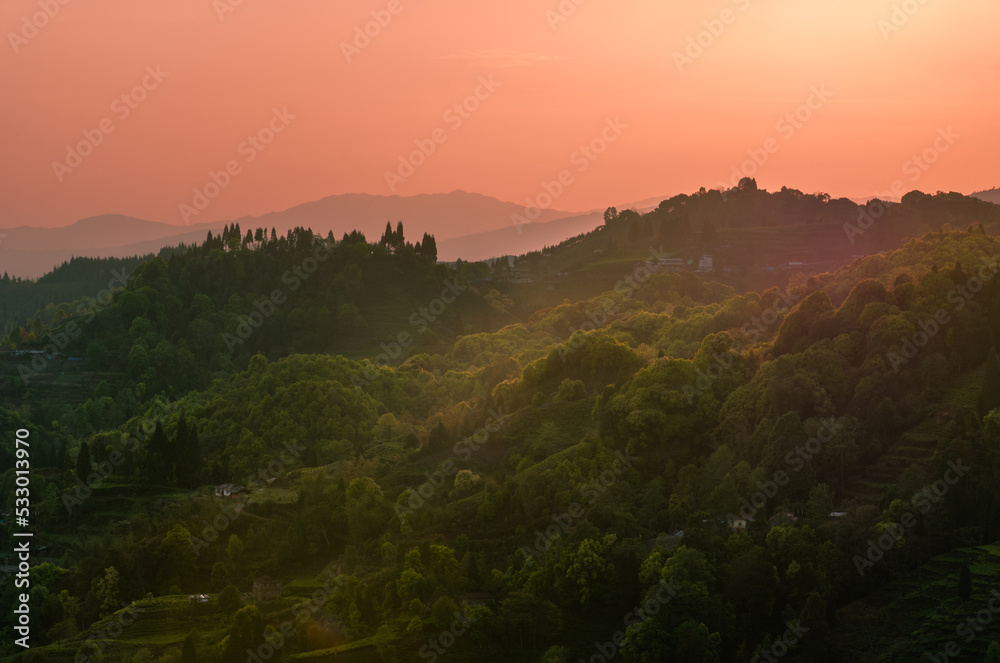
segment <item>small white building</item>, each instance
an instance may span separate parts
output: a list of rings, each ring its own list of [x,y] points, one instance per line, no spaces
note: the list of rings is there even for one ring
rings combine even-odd
[[[242,486],[230,483],[227,483],[216,486],[214,490],[215,497],[232,497],[244,491],[244,487]]]

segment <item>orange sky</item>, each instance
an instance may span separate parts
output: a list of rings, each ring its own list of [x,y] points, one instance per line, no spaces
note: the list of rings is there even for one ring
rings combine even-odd
[[[1000,184],[993,161],[999,149],[1000,49],[994,33],[1000,17],[997,0],[837,0],[726,0],[684,3],[643,0],[518,0],[484,3],[463,0],[285,0],[175,0],[11,0],[1,3],[0,120],[5,159],[0,160],[0,226],[64,225],[87,216],[112,212],[183,225],[182,209],[229,163],[235,173],[192,223],[259,214],[338,193],[390,194],[386,173],[415,148],[414,141],[439,139],[434,152],[393,190],[402,195],[463,189],[522,203],[567,169],[573,178],[551,206],[570,211],[717,186],[753,151],[767,156],[755,174],[760,186],[855,196],[873,195],[901,179],[908,189],[974,191]],[[626,126],[601,155],[582,161],[578,151],[617,118]],[[958,137],[923,171],[908,160],[933,146],[939,130],[950,127]],[[366,47],[345,55],[343,42],[351,42],[375,11],[387,22]],[[72,171],[52,164],[67,161],[67,146],[84,140],[84,130],[102,141]],[[811,88],[830,92],[799,126],[778,122],[810,100]],[[675,55],[708,27],[720,34],[702,33],[703,53],[679,67]],[[282,129],[262,151],[243,140],[269,126]],[[448,109],[478,90],[478,109],[463,117]],[[892,32],[887,29],[897,3],[917,10]],[[37,32],[23,24],[51,4]],[[141,101],[119,99],[146,79]],[[157,67],[169,75],[157,82],[146,72]],[[489,92],[479,81],[491,79],[499,86]],[[577,7],[569,17],[558,14],[559,7]],[[275,108],[296,116],[275,119]]]

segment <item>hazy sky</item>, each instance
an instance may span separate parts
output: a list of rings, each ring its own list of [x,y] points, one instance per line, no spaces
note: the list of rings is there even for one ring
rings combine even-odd
[[[755,171],[759,186],[854,196],[873,195],[899,181],[906,189],[974,191],[1000,184],[994,163],[1000,146],[997,26],[1000,6],[995,0],[755,0],[680,2],[641,0],[512,0],[485,3],[466,0],[142,0],[8,0],[0,4],[0,25],[6,37],[0,59],[2,158],[0,162],[0,225],[64,225],[86,216],[112,212],[183,225],[183,205],[206,207],[192,223],[259,214],[337,193],[416,194],[463,189],[521,203],[544,192],[543,182],[564,178],[551,207],[570,210],[594,208],[726,183],[752,150],[763,163]],[[434,153],[400,167],[419,141]],[[85,154],[78,160],[66,150],[82,141]],[[194,188],[215,196],[209,201],[196,198]],[[934,164],[911,161],[923,152]],[[368,25],[370,43],[356,37]]]

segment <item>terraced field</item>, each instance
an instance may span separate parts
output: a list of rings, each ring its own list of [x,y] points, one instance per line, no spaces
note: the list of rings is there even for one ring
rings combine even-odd
[[[845,491],[845,497],[860,503],[881,504],[886,500],[898,483],[902,475],[912,464],[928,471],[934,468],[936,455],[949,440],[949,432],[956,413],[963,409],[976,409],[985,370],[984,366],[959,377],[950,387],[947,405],[938,409],[918,425],[901,435],[891,447],[859,476]]]
[[[893,661],[910,661],[927,660],[928,653],[936,655],[936,660],[969,661],[984,661],[989,643],[1000,636],[1000,613],[992,613],[989,608],[991,601],[996,608],[994,592],[1000,580],[1000,545],[987,545],[953,550],[937,557],[922,565],[919,573],[908,574],[906,579],[892,582],[880,591],[873,602],[878,606],[862,617],[880,625],[872,650],[880,653],[878,660]],[[973,581],[973,591],[970,599],[964,601],[958,594],[958,574],[962,564],[969,564]],[[947,643],[953,643],[961,649],[957,657],[942,657]]]

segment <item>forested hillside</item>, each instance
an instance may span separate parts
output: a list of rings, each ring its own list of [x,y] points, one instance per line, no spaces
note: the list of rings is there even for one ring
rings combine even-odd
[[[34,510],[45,561],[30,572],[34,618],[44,643],[13,660],[203,661],[292,660],[336,661],[621,661],[914,660],[955,640],[954,624],[988,605],[1000,565],[1000,318],[1000,241],[989,232],[1000,208],[968,198],[910,193],[879,222],[879,242],[921,236],[825,272],[673,271],[643,263],[646,246],[660,255],[717,247],[721,233],[789,224],[833,228],[849,248],[842,224],[858,222],[854,203],[788,193],[767,194],[745,181],[738,189],[673,198],[648,215],[608,210],[606,227],[536,254],[493,264],[438,264],[433,236],[411,245],[391,224],[375,245],[356,233],[335,241],[299,228],[285,235],[228,227],[221,237],[143,262],[105,302],[83,299],[49,310],[6,337],[7,348],[47,352],[5,358],[3,424],[32,429]],[[1000,660],[1000,636],[992,625],[977,632],[954,660]],[[278,597],[252,596],[263,575],[282,583]],[[14,656],[12,624],[6,624],[3,653]],[[3,494],[14,495],[14,472],[3,474]],[[520,284],[515,271],[527,264],[533,277]],[[547,277],[565,269],[582,278]]]

